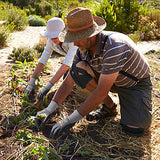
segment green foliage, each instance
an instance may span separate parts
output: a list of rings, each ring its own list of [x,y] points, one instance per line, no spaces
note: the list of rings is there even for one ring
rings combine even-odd
[[[116,13],[114,9],[114,4],[110,4],[107,0],[103,0],[100,4],[98,7],[97,5],[97,9],[95,13],[97,17],[98,16],[101,17],[106,20],[107,24],[107,29],[110,30],[115,30],[116,22],[117,18],[116,20]]]
[[[28,24],[28,19],[26,13],[22,10],[15,8],[10,9],[8,10],[7,23],[10,27],[12,30],[16,30],[21,31],[19,30],[24,30]]]
[[[140,16],[139,21],[139,25],[138,29],[141,33],[141,40],[148,40],[159,39],[160,37],[160,35],[158,27],[156,24],[156,22],[151,20],[151,18],[147,16]]]
[[[136,31],[138,26],[139,7],[140,7],[138,2],[136,1],[138,0],[114,0],[110,1],[106,0],[104,0],[99,4],[94,12],[96,16],[99,16],[105,19],[107,23],[107,28],[105,29],[109,30],[120,31],[118,32],[128,33]]]
[[[3,26],[0,26],[0,48],[4,47],[5,45],[6,47],[8,37],[9,35],[9,29],[8,31],[7,27]]]
[[[52,160],[50,159],[57,160],[62,160],[62,157],[57,154],[56,150],[53,149],[53,148],[41,145],[40,147],[40,145],[37,147],[33,147],[31,151],[26,153],[25,152],[24,159],[25,160],[32,159],[34,157],[38,157],[38,159],[45,160]]]
[[[31,133],[27,133],[26,130],[19,130],[16,135],[16,138],[21,141],[27,145],[30,144],[30,143],[35,141],[35,139],[32,135]]]
[[[41,16],[44,17],[47,15],[52,15],[53,10],[52,5],[52,4],[46,1],[42,1],[41,3],[36,3],[34,4],[35,12],[36,14]]]
[[[129,34],[128,36],[136,43],[141,41],[141,37],[139,32],[135,32],[134,34]]]
[[[26,152],[24,156],[24,160],[33,159],[31,158],[35,157],[33,158],[38,157],[38,159],[48,160],[52,159],[56,160],[60,160],[63,158],[57,154],[56,150],[50,147],[42,145],[44,142],[48,142],[46,140],[40,137],[35,137],[30,133],[29,133],[25,130],[18,130],[17,134],[16,135],[17,140],[21,141],[23,145],[35,145],[32,147],[30,147],[30,150]]]
[[[46,24],[46,23],[45,19],[42,18],[36,15],[33,15],[29,16],[28,20],[29,18],[29,25],[32,26],[45,26]]]
[[[160,30],[160,9],[157,9],[152,7],[152,8],[148,10],[147,15],[149,18],[150,16],[150,20],[156,23],[158,29]]]
[[[7,21],[7,25],[8,27],[11,31],[18,30],[18,31],[20,30],[24,30],[28,24],[28,19],[25,11],[22,10],[14,6],[13,5],[6,2],[6,3],[0,1],[0,20],[4,20]]]
[[[31,48],[27,47],[23,47],[21,48],[16,48],[18,49],[14,48],[13,49],[13,50],[11,54],[10,54],[8,58],[14,60],[14,61],[17,60],[23,62],[26,60],[27,62],[32,61],[35,59],[33,58],[37,56],[37,51]]]
[[[89,150],[84,150],[86,151],[80,150],[77,152],[78,155],[84,157],[89,156],[93,154],[93,151]]]
[[[36,44],[34,47],[35,51],[36,49],[39,54],[38,55],[39,58],[40,56],[43,51],[45,46],[46,46],[46,42],[44,43],[43,42]]]
[[[72,6],[74,9],[76,7],[73,7],[74,5],[78,3],[78,0],[66,0],[68,1],[64,0],[53,0],[52,6],[53,4],[54,15],[60,17],[64,18],[66,14],[64,14],[71,10]]]

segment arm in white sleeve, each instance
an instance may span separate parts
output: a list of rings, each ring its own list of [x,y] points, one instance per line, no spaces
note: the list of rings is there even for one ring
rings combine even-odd
[[[73,62],[74,57],[78,48],[79,47],[74,46],[74,44],[72,43],[67,44],[69,45],[69,49],[65,58],[63,62],[63,64],[67,65],[67,66],[71,67]]]
[[[47,62],[51,55],[54,49],[54,45],[52,41],[49,39],[48,38],[47,43],[41,56],[39,60],[39,63],[43,63],[45,66],[47,63]]]

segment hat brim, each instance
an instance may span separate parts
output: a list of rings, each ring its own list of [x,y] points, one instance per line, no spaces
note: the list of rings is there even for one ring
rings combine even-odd
[[[99,33],[106,27],[106,23],[105,20],[100,17],[94,16],[96,17],[92,17],[94,18],[94,22],[92,26],[86,29],[79,31],[69,31],[67,27],[59,34],[59,40],[62,42],[73,42],[88,38],[93,36]]]
[[[41,34],[41,35],[47,38],[57,38],[59,35],[60,31],[58,32],[51,32],[43,31],[39,33]]]

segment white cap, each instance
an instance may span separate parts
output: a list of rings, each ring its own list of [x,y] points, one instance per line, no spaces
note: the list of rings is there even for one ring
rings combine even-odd
[[[65,25],[62,19],[57,17],[56,17],[49,19],[47,23],[46,30],[46,31],[41,32],[41,35],[47,38],[57,38],[60,32],[64,29]]]

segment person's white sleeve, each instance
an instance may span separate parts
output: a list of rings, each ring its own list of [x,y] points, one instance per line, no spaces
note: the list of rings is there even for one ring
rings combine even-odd
[[[41,56],[39,60],[39,63],[43,63],[45,66],[47,63],[47,62],[51,55],[54,49],[54,45],[52,41],[49,39],[48,38],[47,43]]]
[[[74,46],[74,44],[72,43],[67,44],[69,45],[69,49],[65,58],[63,62],[63,64],[68,65],[70,68],[72,66],[73,60],[75,55],[78,48],[79,47]]]

